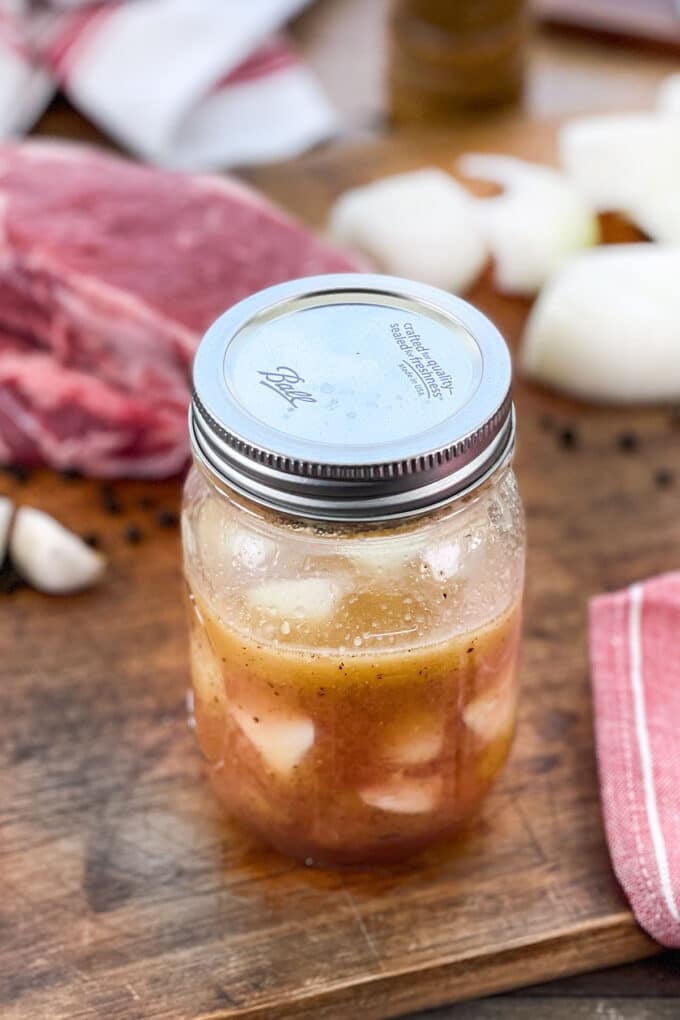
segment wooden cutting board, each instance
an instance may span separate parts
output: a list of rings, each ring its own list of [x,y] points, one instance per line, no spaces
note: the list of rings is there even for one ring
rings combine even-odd
[[[1,597],[0,644],[3,794],[0,803],[0,1013],[5,1020],[100,1018],[107,1020],[182,1020],[235,1017],[369,1020],[649,955],[656,947],[636,926],[612,873],[603,836],[594,756],[586,640],[587,596],[679,564],[680,434],[667,411],[609,411],[564,401],[519,380],[516,389],[520,433],[517,466],[528,514],[530,543],[522,698],[518,736],[509,766],[477,824],[458,845],[426,854],[410,864],[372,872],[333,873],[304,869],[266,849],[226,820],[202,776],[200,759],[185,720],[187,658],[177,529],[158,525],[156,513],[179,506],[179,483],[118,485],[122,514],[103,512],[97,484],[40,473],[23,485],[3,476],[0,489],[51,511],[80,532],[97,531],[111,562],[107,583],[100,589],[72,598],[52,599],[24,590]],[[462,125],[449,137],[410,136],[335,148],[251,177],[311,222],[320,224],[330,199],[346,186],[398,168],[435,162],[448,167],[457,150],[486,147],[550,160],[554,152],[554,127],[501,120],[484,129]],[[516,346],[528,304],[494,294],[487,276],[471,295]],[[654,473],[665,466],[677,471],[677,488],[657,488]],[[639,436],[640,449],[625,453],[617,445],[622,431]],[[562,426],[575,429],[576,445],[567,449],[559,440]],[[145,533],[138,546],[124,540],[130,522]]]

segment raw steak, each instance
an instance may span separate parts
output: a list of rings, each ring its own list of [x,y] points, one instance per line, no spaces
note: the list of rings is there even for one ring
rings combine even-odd
[[[92,148],[51,141],[34,141],[0,148],[0,461],[72,466],[96,476],[160,477],[179,471],[187,458],[186,419],[191,359],[204,329],[227,307],[260,288],[295,277],[356,269],[349,256],[330,248],[258,194],[232,179],[188,176],[141,166]]]

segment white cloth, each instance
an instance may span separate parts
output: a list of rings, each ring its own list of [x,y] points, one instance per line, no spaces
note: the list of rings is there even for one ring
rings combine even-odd
[[[94,4],[76,0],[0,0],[0,139],[28,131],[59,87],[75,105],[123,146],[150,162],[186,170],[206,170],[291,157],[333,133],[337,127],[335,115],[313,75],[278,31],[310,0],[110,0]]]

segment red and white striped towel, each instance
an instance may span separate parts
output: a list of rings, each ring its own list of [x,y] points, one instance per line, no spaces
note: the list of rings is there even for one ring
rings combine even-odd
[[[335,116],[317,81],[279,31],[310,0],[107,0],[89,3],[77,0],[0,0],[0,139],[27,132],[60,87],[75,105],[122,145],[148,161],[179,169],[206,170],[291,157],[333,133],[337,127]]]
[[[680,571],[635,584],[623,591],[594,598],[590,606],[590,638],[598,760],[606,830],[613,866],[640,925],[664,946],[680,947]]]

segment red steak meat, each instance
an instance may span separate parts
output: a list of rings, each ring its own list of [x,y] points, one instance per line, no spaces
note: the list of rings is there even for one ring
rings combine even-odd
[[[74,467],[96,476],[164,477],[180,470],[187,459],[186,417],[191,359],[202,333],[219,314],[240,299],[268,285],[307,275],[356,269],[349,255],[332,249],[259,194],[232,179],[183,175],[136,164],[93,148],[53,141],[32,141],[0,148],[0,461]]]

